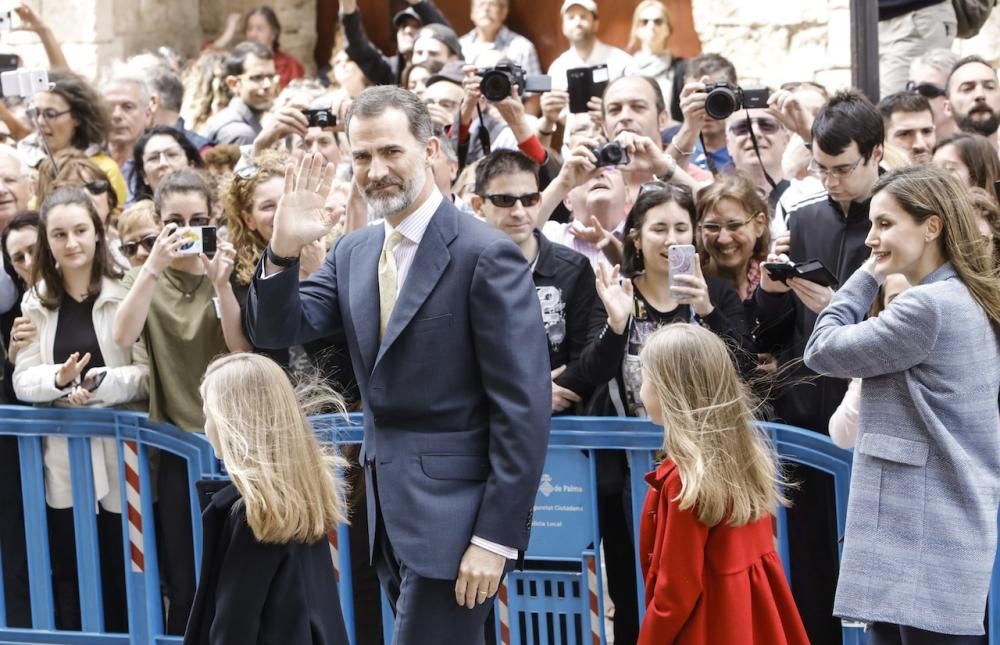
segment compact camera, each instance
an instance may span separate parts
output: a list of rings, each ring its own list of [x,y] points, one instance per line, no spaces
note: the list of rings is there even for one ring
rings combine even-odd
[[[769,92],[766,88],[744,89],[725,81],[705,84],[705,90],[708,94],[705,103],[705,110],[707,115],[716,120],[723,120],[727,118],[734,112],[741,109],[747,109],[766,108],[769,97]]]
[[[47,70],[32,70],[18,69],[0,73],[0,93],[4,97],[18,97],[26,99],[30,99],[35,93],[48,91],[50,87]]]
[[[611,141],[592,149],[593,154],[597,157],[597,167],[627,165],[630,161],[630,157],[626,149],[621,146],[618,142]]]
[[[329,109],[303,109],[302,112],[307,118],[309,127],[330,128],[335,127],[337,123],[336,115]]]
[[[482,70],[476,73],[483,78],[480,83],[480,91],[487,100],[494,102],[501,101],[510,96],[512,87],[518,86],[521,97],[527,92],[546,92],[551,90],[551,77],[543,75],[529,75],[520,66],[513,64],[500,64],[494,67]]]
[[[216,252],[216,228],[211,226],[205,227],[181,227],[177,229],[184,240],[178,250],[179,255],[197,255],[203,253],[210,256]]]

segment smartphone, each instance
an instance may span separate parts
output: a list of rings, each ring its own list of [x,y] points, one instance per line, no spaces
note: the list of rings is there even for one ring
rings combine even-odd
[[[203,253],[210,256],[216,252],[216,228],[212,226],[204,227],[181,227],[177,229],[181,234],[184,239],[184,241],[177,252],[182,255],[197,255]]]
[[[668,249],[669,275],[669,285],[671,289],[677,286],[675,282],[675,277],[679,275],[694,275],[696,271],[695,264],[695,255],[696,251],[694,245],[671,245]]]
[[[762,266],[768,273],[769,277],[773,280],[786,283],[787,279],[793,277],[804,279],[823,286],[836,287],[839,283],[836,277],[825,266],[820,260],[809,260],[804,262],[794,264],[786,263],[766,263]]]
[[[19,65],[19,58],[17,54],[2,53],[4,54],[0,54],[0,72],[16,70]]]
[[[597,65],[599,66],[574,68],[567,70],[567,86],[569,97],[569,111],[574,114],[588,112],[587,104],[591,97],[602,97],[609,80],[609,75],[607,65]]]
[[[92,376],[85,378],[81,384],[82,387],[89,392],[95,392],[103,382],[107,375],[107,371],[101,371]]]

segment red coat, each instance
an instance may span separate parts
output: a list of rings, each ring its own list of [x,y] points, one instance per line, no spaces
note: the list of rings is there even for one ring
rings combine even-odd
[[[699,521],[691,509],[681,511],[677,499],[681,490],[680,476],[675,464],[668,459],[646,477],[652,488],[647,495],[642,515],[640,534],[640,555],[645,584],[646,611],[639,637],[639,645],[664,645],[670,643],[685,645],[749,644],[786,645],[809,644],[786,580],[780,559],[775,549],[771,517],[765,517],[742,527],[733,527],[723,522],[711,529]]]

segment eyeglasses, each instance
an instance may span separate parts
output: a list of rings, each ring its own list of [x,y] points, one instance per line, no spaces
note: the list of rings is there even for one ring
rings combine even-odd
[[[860,157],[852,164],[841,165],[830,168],[824,168],[820,166],[813,160],[809,163],[808,172],[815,177],[822,180],[827,178],[834,177],[838,179],[844,179],[851,175],[864,160],[864,157]]]
[[[151,152],[143,157],[143,163],[146,165],[150,165],[158,162],[162,159],[165,159],[168,164],[178,161],[186,156],[184,152],[180,147],[177,147],[155,152]]]
[[[36,107],[31,107],[25,112],[31,121],[38,121],[43,119],[47,122],[54,121],[60,117],[70,113],[73,109],[68,109],[61,111],[57,111],[53,109],[48,109],[39,111]]]
[[[280,77],[278,74],[257,74],[251,76],[241,75],[241,77],[256,85],[273,84],[278,84]]]
[[[707,235],[712,236],[718,236],[724,227],[730,234],[735,233],[741,230],[748,224],[755,219],[756,215],[750,215],[746,220],[742,221],[736,220],[724,223],[712,222],[699,223],[698,228]]]
[[[661,17],[657,18],[648,19],[640,18],[638,21],[640,26],[646,26],[651,25],[660,26],[664,24],[664,19]]]
[[[913,81],[908,81],[905,88],[907,92],[916,93],[928,99],[932,99],[942,97],[946,95],[946,91],[945,89],[930,83],[917,83]]]
[[[778,122],[772,119],[762,118],[749,119],[758,126],[757,128],[760,133],[765,135],[777,133],[780,128]],[[728,128],[729,132],[735,136],[747,136],[750,132],[750,126],[745,118],[741,120],[733,122]]]
[[[82,185],[90,194],[95,196],[107,193],[110,189],[110,182],[103,180],[93,180]]]
[[[137,241],[124,243],[121,246],[121,250],[124,255],[129,258],[134,257],[138,252],[140,246],[148,252],[151,252],[158,236],[157,234],[151,234]]]
[[[660,180],[655,180],[640,184],[639,191],[637,197],[647,193],[661,191],[668,192],[676,197],[686,196],[690,198],[690,190],[683,186],[675,184],[671,184]]]
[[[483,196],[495,206],[501,208],[512,208],[518,200],[523,207],[532,207],[538,204],[541,198],[541,193],[535,192],[520,195],[502,194],[488,194]]]

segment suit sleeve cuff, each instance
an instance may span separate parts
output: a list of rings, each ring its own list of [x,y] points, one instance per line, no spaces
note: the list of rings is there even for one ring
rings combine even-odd
[[[516,560],[519,554],[517,550],[486,540],[474,535],[471,539],[471,544],[478,546],[491,552],[502,556],[510,560]]]

